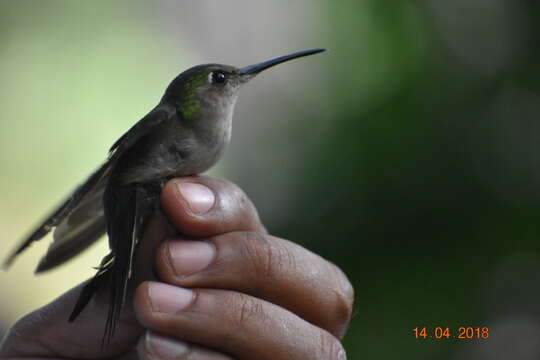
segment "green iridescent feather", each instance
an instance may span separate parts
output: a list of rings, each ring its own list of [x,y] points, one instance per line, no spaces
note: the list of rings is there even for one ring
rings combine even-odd
[[[207,72],[203,72],[195,76],[194,76],[185,83],[182,93],[181,100],[178,110],[184,118],[189,119],[193,117],[197,112],[200,108],[200,102],[197,97],[197,91],[198,87],[204,83],[208,75]]]

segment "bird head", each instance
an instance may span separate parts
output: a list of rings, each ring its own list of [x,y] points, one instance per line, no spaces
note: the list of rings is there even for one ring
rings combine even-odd
[[[297,58],[314,54],[324,51],[324,49],[310,49],[282,56],[244,67],[240,68],[228,65],[218,64],[204,64],[193,67],[185,71],[175,78],[168,87],[162,100],[174,105],[185,120],[201,116],[209,116],[208,112],[214,112],[226,114],[232,113],[239,89],[250,80],[263,71],[278,64]]]

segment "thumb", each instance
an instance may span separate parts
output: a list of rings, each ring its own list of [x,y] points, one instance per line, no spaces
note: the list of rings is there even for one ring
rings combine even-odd
[[[83,283],[68,291],[52,302],[26,315],[20,319],[8,330],[0,344],[0,358],[20,358],[24,357],[86,359],[112,358],[127,355],[134,351],[143,329],[136,320],[132,307],[131,294],[137,285],[142,281],[153,277],[153,262],[154,256],[149,256],[171,230],[166,219],[161,216],[156,216],[149,223],[141,248],[137,254],[135,264],[137,277],[133,279],[127,299],[120,316],[120,321],[110,344],[102,347],[102,342],[108,310],[108,288],[97,293],[74,322],[67,322],[82,288],[87,283]]]
[[[117,332],[117,336],[111,344],[102,348],[101,343],[107,311],[107,307],[99,308],[93,300],[76,321],[69,323],[68,318],[84,283],[67,292],[52,302],[37,310],[24,316],[9,329],[0,345],[0,358],[19,358],[28,357],[43,358],[47,357],[62,358],[93,358],[114,357],[128,352],[133,348],[139,337],[141,330],[134,321],[130,321],[128,316],[123,316],[121,327]]]

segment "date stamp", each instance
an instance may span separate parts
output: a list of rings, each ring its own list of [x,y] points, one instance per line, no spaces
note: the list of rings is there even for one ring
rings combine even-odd
[[[454,329],[447,327],[435,327],[431,328],[427,327],[416,327],[412,329],[413,335],[415,338],[420,340],[425,339],[434,339],[438,340],[455,339],[467,340],[478,339],[489,339],[489,327],[469,327],[461,326]]]

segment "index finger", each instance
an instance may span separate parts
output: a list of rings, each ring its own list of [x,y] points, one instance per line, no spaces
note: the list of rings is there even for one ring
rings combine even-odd
[[[261,222],[255,207],[243,191],[236,185],[226,180],[204,176],[191,176],[172,179],[166,183],[161,192],[161,206],[169,220],[183,234],[188,236],[203,237],[212,236],[233,231],[254,231],[267,233]]]

